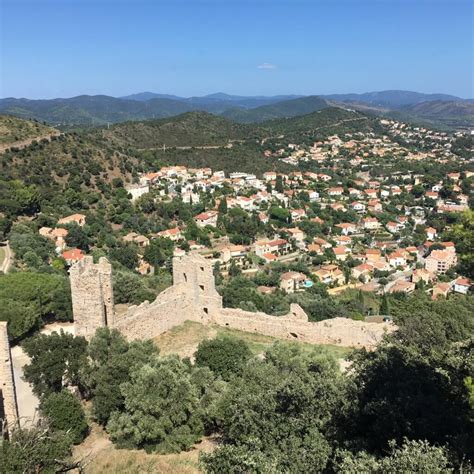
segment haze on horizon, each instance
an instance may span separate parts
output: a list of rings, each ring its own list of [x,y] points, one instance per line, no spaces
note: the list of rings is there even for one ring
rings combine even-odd
[[[238,95],[254,95],[359,93],[386,90],[406,90],[429,93],[445,93],[467,98],[473,97],[473,56],[472,26],[473,4],[468,0],[389,0],[382,2],[367,0],[315,1],[265,0],[220,2],[216,0],[132,1],[112,0],[1,0],[1,32],[0,97],[52,98],[102,94],[118,97],[145,91],[189,97],[221,92]]]

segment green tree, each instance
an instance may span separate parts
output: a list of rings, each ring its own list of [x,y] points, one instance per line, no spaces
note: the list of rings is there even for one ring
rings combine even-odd
[[[55,430],[66,432],[70,435],[73,443],[78,444],[84,439],[88,431],[88,426],[83,409],[80,402],[73,394],[66,390],[56,393],[52,393],[43,399],[40,405],[40,409],[42,413],[49,421],[51,427]]]
[[[158,348],[150,341],[135,341],[130,343],[117,331],[106,327],[98,329],[89,344],[87,353],[89,361],[87,369],[83,374],[83,383],[87,386],[88,392],[92,398],[93,415],[100,424],[106,425],[112,412],[122,410],[124,405],[124,398],[120,389],[120,384],[130,381],[130,373],[135,367],[139,367],[145,363],[151,358],[159,353]]]
[[[252,355],[248,345],[245,341],[239,339],[227,337],[201,341],[195,354],[196,366],[208,366],[216,376],[222,377],[222,379],[227,381],[235,375],[240,375],[243,368]]]
[[[84,337],[76,337],[61,330],[60,334],[54,331],[51,335],[38,334],[24,341],[22,347],[30,358],[30,363],[24,367],[24,375],[26,380],[33,385],[33,391],[39,396],[45,396],[54,392],[60,392],[65,386],[69,385],[82,387],[80,373],[87,365],[87,359],[86,354],[87,342]]]
[[[176,358],[161,359],[156,358],[148,363],[131,371],[131,380],[121,385],[121,392],[124,398],[124,412],[113,412],[107,425],[107,429],[113,442],[122,448],[142,448],[148,451],[167,452],[178,452],[184,449],[188,449],[202,437],[204,428],[199,403],[199,393],[196,386],[191,381],[189,367]]]
[[[62,432],[56,432],[45,426],[39,426],[29,429],[22,428],[14,430],[10,440],[3,440],[0,444],[0,472],[5,473],[37,473],[52,474],[71,464],[70,462],[71,446],[72,445],[70,436]]]

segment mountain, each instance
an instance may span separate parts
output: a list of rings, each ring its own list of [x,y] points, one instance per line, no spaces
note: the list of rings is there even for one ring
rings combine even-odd
[[[464,100],[462,101],[437,101],[423,102],[401,108],[398,112],[401,119],[409,121],[418,121],[427,125],[441,126],[446,128],[467,129],[473,128],[474,120],[474,100]]]
[[[470,112],[462,112],[466,107],[470,110],[469,101],[442,94],[424,94],[407,91],[383,91],[363,94],[340,94],[325,96],[258,96],[250,97],[230,95],[221,92],[207,96],[183,98],[176,96],[146,92],[130,95],[125,98],[118,98],[102,95],[91,96],[85,95],[69,98],[62,98],[46,100],[35,100],[10,98],[0,99],[0,113],[44,122],[63,129],[74,127],[92,127],[129,121],[165,118],[193,111],[203,111],[222,116],[239,123],[258,123],[269,120],[308,114],[329,107],[349,108],[364,112],[422,121],[428,120],[430,125],[454,128],[466,126],[466,121],[470,116]],[[426,103],[443,103],[458,104],[444,107],[438,105],[430,112],[426,105],[418,109],[414,106]],[[462,116],[456,118],[457,109]]]
[[[147,101],[147,100],[159,98],[160,99],[183,100],[185,99],[183,98],[175,95],[165,94],[161,94],[150,92],[143,92],[139,93],[133,94],[126,96],[120,97],[120,99],[128,100],[143,101]]]
[[[301,98],[279,102],[275,104],[267,105],[248,110],[236,109],[231,109],[222,113],[223,116],[234,121],[244,123],[256,123],[279,118],[285,118],[308,114],[329,107],[328,102],[316,96],[310,96]]]
[[[461,101],[461,98],[455,96],[444,94],[427,94],[409,91],[393,90],[385,90],[387,91],[371,92],[360,94],[339,94],[325,95],[321,97],[340,102],[351,103],[360,103],[367,104],[378,107],[399,108],[424,102],[433,101]]]

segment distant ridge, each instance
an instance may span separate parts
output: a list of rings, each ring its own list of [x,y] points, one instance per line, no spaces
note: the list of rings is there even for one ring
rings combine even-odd
[[[41,100],[10,98],[0,99],[0,113],[41,121],[62,128],[99,126],[112,123],[141,120],[165,118],[193,111],[202,111],[223,116],[234,121],[244,123],[259,122],[308,114],[329,107],[342,107],[380,115],[396,117],[402,120],[406,118],[430,125],[464,129],[470,126],[474,104],[472,100],[459,98],[448,94],[426,94],[409,91],[388,90],[361,94],[337,94],[321,96],[306,96],[288,95],[248,97],[228,94],[220,92],[200,97],[180,97],[175,95],[150,92],[142,92],[119,98],[102,95],[81,95],[76,97]]]

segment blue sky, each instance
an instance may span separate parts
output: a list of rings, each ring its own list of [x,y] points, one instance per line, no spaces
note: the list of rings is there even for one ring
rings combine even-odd
[[[39,98],[66,97],[82,94],[104,94],[118,96],[141,91],[152,91],[186,96],[206,94],[221,91],[241,95],[318,94],[396,89],[447,93],[473,98],[473,1],[466,0],[133,0],[0,0],[1,29],[0,96]]]

